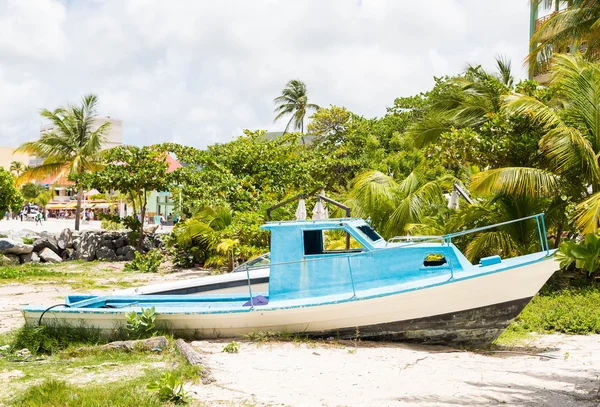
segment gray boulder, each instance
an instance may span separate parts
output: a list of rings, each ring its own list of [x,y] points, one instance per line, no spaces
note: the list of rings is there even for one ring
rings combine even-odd
[[[57,242],[58,247],[63,250],[68,248],[73,247],[73,232],[68,228],[62,231],[58,237]]]
[[[49,248],[45,248],[39,253],[39,257],[44,261],[50,263],[58,263],[62,262],[62,260],[54,251]]]
[[[101,260],[110,261],[114,261],[118,258],[117,257],[116,253],[111,249],[107,247],[102,246],[96,251],[96,255],[97,259]]]
[[[122,248],[128,244],[127,240],[123,237],[119,237],[118,239],[114,240],[114,242],[113,243],[116,249]]]
[[[9,233],[10,238],[17,241],[22,241],[23,238],[31,239],[35,239],[39,237],[39,233],[28,229],[24,229],[22,230],[14,231]]]
[[[104,239],[100,241],[99,246],[101,248],[107,248],[114,251],[116,248],[116,246],[112,240],[108,239],[107,240],[106,237]]]
[[[155,248],[153,240],[151,237],[145,236],[142,242],[142,250],[145,252],[147,252],[154,249]]]
[[[121,235],[119,232],[115,231],[111,231],[109,232],[104,232],[103,236],[104,240],[115,240],[121,237]]]
[[[1,238],[0,241],[0,254],[15,254],[15,255],[31,253],[35,246],[25,244],[21,241],[18,241],[5,238]]]
[[[34,241],[33,246],[33,251],[37,252],[41,252],[43,249],[48,248],[55,252],[57,255],[60,254],[61,250],[58,245],[57,239],[53,236],[49,234],[45,233],[40,236],[39,238]]]
[[[66,248],[61,254],[61,258],[64,260],[70,260],[75,258],[75,249],[73,248]]]
[[[22,264],[29,263],[31,262],[35,263],[39,263],[40,262],[40,258],[39,257],[35,252],[30,252],[32,253],[22,254],[19,256],[21,265]]]
[[[96,256],[96,252],[100,246],[100,236],[93,232],[83,232],[75,247],[75,250],[77,254],[77,258],[88,261],[94,260]]]
[[[122,256],[124,260],[129,261],[133,260],[135,257],[136,249],[132,246],[124,246],[124,247],[117,249],[116,255],[121,256]]]

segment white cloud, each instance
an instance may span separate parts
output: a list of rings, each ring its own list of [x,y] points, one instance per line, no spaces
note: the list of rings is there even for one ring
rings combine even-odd
[[[494,55],[505,54],[511,59],[519,77],[525,77],[521,63],[526,54],[529,17],[527,0],[510,0],[501,4],[476,0],[424,0],[417,2],[390,0],[306,0],[292,3],[286,0],[225,0],[214,2],[197,1],[121,0],[92,1],[40,0],[30,1],[0,0],[0,144],[16,145],[24,140],[37,137],[40,121],[39,108],[55,108],[67,102],[75,102],[85,93],[96,92],[101,100],[100,113],[123,119],[124,142],[134,144],[174,141],[201,147],[211,143],[228,141],[243,128],[281,130],[286,122],[272,124],[273,100],[289,79],[300,78],[307,84],[310,100],[321,105],[338,104],[366,116],[381,116],[397,96],[407,96],[426,90],[433,84],[433,75],[458,73],[470,62],[492,68]]]

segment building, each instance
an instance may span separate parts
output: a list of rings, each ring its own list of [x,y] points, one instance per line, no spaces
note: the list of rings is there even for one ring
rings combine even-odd
[[[530,7],[530,33],[529,38],[531,39],[541,26],[553,16],[566,10],[578,2],[577,0],[541,0],[537,6],[532,1]],[[541,84],[545,84],[549,82],[550,78],[548,72],[548,66],[542,66],[539,72],[529,78],[534,79]],[[566,50],[558,50],[558,52],[571,52],[572,50],[568,49]],[[551,53],[556,51],[551,49],[547,51],[551,56]],[[531,46],[530,45],[530,53],[535,47]]]
[[[8,171],[12,162],[17,161],[21,162],[25,165],[29,165],[30,159],[29,155],[22,153],[15,153],[15,149],[11,147],[0,147],[0,167],[1,167]]]
[[[167,221],[172,221],[175,209],[177,205],[170,192],[166,191],[152,191],[148,200],[146,211],[148,218],[160,218],[161,215]],[[166,160],[168,167],[167,171],[170,173],[183,166],[175,159],[167,153]],[[122,209],[119,213],[123,213]]]

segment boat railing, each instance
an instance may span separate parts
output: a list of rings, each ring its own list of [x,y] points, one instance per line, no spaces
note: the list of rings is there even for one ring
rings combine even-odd
[[[387,244],[392,243],[407,242],[403,246],[420,244],[421,243],[429,243],[440,242],[446,244],[451,244],[453,238],[475,233],[511,224],[528,220],[535,219],[537,224],[538,234],[540,241],[541,251],[546,251],[549,255],[549,247],[545,222],[544,213],[541,213],[533,215],[508,221],[467,230],[439,236],[435,235],[426,236],[396,236],[388,240]]]
[[[545,222],[544,213],[540,213],[534,215],[490,225],[472,229],[448,234],[441,236],[444,238],[444,242],[450,244],[454,238],[495,228],[507,225],[532,219],[536,220],[541,249],[541,251],[546,251],[549,255],[549,246]]]

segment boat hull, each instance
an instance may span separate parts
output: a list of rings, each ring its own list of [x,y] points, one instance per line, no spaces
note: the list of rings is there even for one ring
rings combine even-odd
[[[346,338],[376,338],[435,343],[482,346],[494,340],[531,299],[548,279],[559,267],[556,261],[548,257],[537,262],[487,274],[481,274],[472,277],[464,276],[436,285],[403,291],[353,297],[351,292],[348,297],[313,304],[284,301],[280,303],[219,312],[195,311],[193,307],[183,311],[157,308],[157,321],[163,321],[176,335],[192,337],[235,337],[254,332],[274,331]],[[125,322],[125,312],[113,310],[85,310],[79,311],[54,309],[44,315],[44,322],[49,323],[52,319],[75,324],[83,321],[88,325],[108,331]],[[40,311],[24,309],[26,322],[35,324],[41,315]]]

